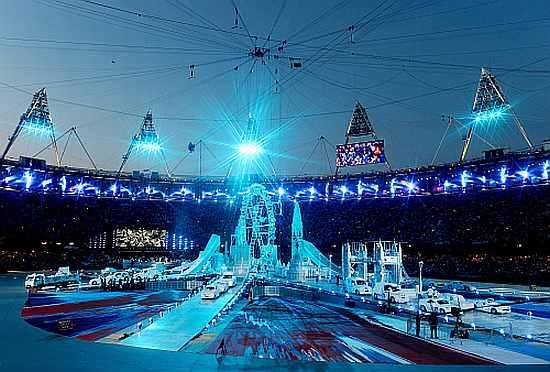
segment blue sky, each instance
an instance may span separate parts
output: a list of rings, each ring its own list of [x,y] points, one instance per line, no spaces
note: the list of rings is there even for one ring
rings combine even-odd
[[[461,118],[469,113],[481,66],[487,66],[500,79],[506,93],[535,144],[549,137],[547,106],[550,88],[550,41],[548,37],[550,11],[545,0],[527,2],[470,0],[462,1],[318,1],[235,1],[240,12],[239,28],[233,28],[235,17],[232,0],[169,0],[147,1],[104,0],[98,3],[141,14],[141,16],[78,0],[4,0],[0,20],[0,137],[4,143],[30,102],[30,94],[45,85],[51,101],[50,106],[58,134],[75,125],[100,168],[117,169],[130,140],[147,110],[152,108],[171,168],[185,155],[188,142],[205,141],[204,173],[225,175],[250,114],[257,120],[261,136],[266,137],[264,157],[270,154],[269,168],[281,174],[330,172],[322,146],[310,157],[318,137],[325,136],[331,144],[341,143],[356,100],[366,107],[379,137],[385,139],[387,156],[394,167],[429,164],[446,127],[440,116],[447,113]],[[494,145],[518,148],[525,147],[510,121],[478,132]],[[456,160],[464,131],[453,126],[443,146],[438,161]],[[286,39],[281,58],[255,62],[247,55],[254,44],[276,50]],[[45,141],[25,136],[10,152],[10,156],[31,155],[45,145]],[[160,159],[137,156],[130,159],[127,169],[163,169]],[[77,166],[89,166],[75,142],[68,144],[65,163]],[[181,174],[197,174],[197,154],[188,156],[175,171]],[[301,58],[303,69],[291,70],[288,57]],[[470,154],[477,156],[486,145],[476,138]],[[195,79],[189,79],[189,65],[195,65]],[[353,44],[347,27],[354,25]],[[275,79],[280,80],[277,93]]]

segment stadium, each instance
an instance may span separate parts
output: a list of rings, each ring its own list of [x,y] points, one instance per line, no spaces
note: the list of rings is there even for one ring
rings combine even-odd
[[[384,25],[449,14],[458,18],[484,4],[453,8],[416,1],[357,5],[365,14],[342,29],[295,39],[296,35],[358,16],[342,1],[329,7],[307,24],[283,15],[303,12],[299,5],[280,1],[269,33],[257,35],[246,26],[267,20],[258,7],[255,19],[244,17],[248,7],[231,1],[231,29],[213,22],[216,6],[208,5],[209,13],[177,0],[166,2],[186,16],[182,19],[124,5],[83,0],[80,5],[43,0],[47,8],[151,34],[153,40],[160,35],[186,41],[199,49],[154,45],[6,38],[6,42],[38,49],[104,54],[106,50],[161,58],[179,52],[192,59],[189,64],[130,72],[116,56],[109,60],[108,74],[53,80],[40,85],[0,82],[6,92],[24,95],[27,106],[12,108],[1,129],[8,134],[0,159],[0,281],[8,329],[18,340],[5,348],[8,370],[56,370],[77,366],[91,370],[122,370],[176,368],[184,364],[204,369],[339,369],[377,364],[384,370],[407,364],[485,369],[544,368],[550,364],[550,203],[550,143],[542,106],[524,106],[547,88],[536,85],[549,71],[532,65],[545,62],[546,57],[511,67],[501,61],[488,67],[462,62],[468,53],[431,54],[458,60],[432,61],[429,53],[413,56],[366,54],[361,43],[399,43],[426,38],[433,42],[443,35],[491,29],[515,31],[515,22],[361,39]],[[170,83],[160,76],[183,72],[193,97],[185,110],[168,95]],[[96,101],[58,95],[73,84],[85,86]],[[109,97],[105,90],[94,91],[91,85],[115,81],[125,93]],[[272,35],[280,23],[303,26],[283,40]],[[507,78],[515,73],[538,88],[518,90]],[[377,83],[359,74],[367,70],[392,72]],[[151,82],[133,90],[117,80],[151,78]],[[449,72],[468,75],[468,83],[452,84]],[[136,105],[144,96],[149,100],[136,111],[121,107]],[[317,88],[305,94],[299,90],[314,80]],[[37,353],[23,362],[21,351],[30,349]],[[62,343],[68,356],[53,360]],[[345,101],[345,110],[325,106]],[[150,99],[155,83],[163,93]],[[417,76],[439,76],[436,83]],[[462,105],[468,109],[442,116]],[[378,125],[397,119],[401,125]],[[86,124],[65,125],[76,118]],[[193,62],[198,58],[214,58],[204,63]],[[395,96],[384,95],[387,84]]]
[[[252,184],[262,184],[279,209],[277,242],[281,260],[288,261],[290,252],[288,216],[294,202],[301,203],[306,222],[307,237],[318,247],[340,259],[340,246],[346,241],[366,239],[400,240],[410,244],[409,257],[421,254],[443,256],[461,263],[476,256],[488,260],[533,255],[535,259],[504,266],[499,274],[456,270],[453,274],[465,279],[511,280],[517,274],[515,265],[531,265],[544,255],[544,249],[550,238],[546,230],[550,160],[548,145],[543,144],[531,150],[510,153],[503,149],[487,150],[483,158],[421,167],[353,174],[329,174],[314,176],[265,176],[254,174],[244,176],[180,176],[155,172],[119,172],[51,165],[41,159],[21,156],[19,160],[3,159],[1,175],[2,207],[11,218],[2,226],[5,244],[31,250],[81,247],[84,251],[121,257],[115,237],[118,230],[126,228],[161,230],[157,243],[142,250],[145,255],[192,255],[205,245],[211,233],[219,234],[224,242],[229,241],[237,219],[243,193]],[[523,284],[548,284],[550,279],[543,263],[540,270],[522,278]],[[347,132],[348,139],[358,112],[364,115],[367,126],[358,137],[373,136],[374,131],[362,106],[357,104]],[[338,151],[346,151],[353,160],[346,162],[337,158],[337,166],[356,162],[356,151],[339,147]],[[438,277],[445,276],[445,271],[434,267],[427,272]],[[27,121],[38,122],[33,117],[34,100],[27,111]],[[42,232],[22,238],[21,230]],[[42,93],[48,114],[46,90],[40,90],[35,99]],[[152,116],[146,116],[142,128],[152,121]],[[385,162],[383,155],[373,163]],[[49,121],[41,126],[54,125]],[[415,272],[415,263],[409,269]]]

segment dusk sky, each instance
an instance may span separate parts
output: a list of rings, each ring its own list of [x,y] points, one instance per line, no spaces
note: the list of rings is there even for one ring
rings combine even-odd
[[[241,17],[237,29],[232,0],[101,0],[97,2],[77,0],[3,0],[0,16],[0,134],[2,148],[37,90],[46,87],[58,136],[74,125],[100,168],[117,170],[132,135],[138,130],[144,114],[151,108],[171,168],[187,153],[188,142],[205,141],[204,173],[224,175],[250,115],[259,123],[260,136],[267,138],[264,156],[269,156],[277,174],[325,174],[330,171],[322,145],[309,157],[320,135],[333,144],[342,143],[356,100],[364,104],[379,137],[386,141],[386,154],[393,167],[429,165],[447,125],[440,117],[448,113],[467,122],[482,65],[496,76],[534,143],[540,144],[549,135],[550,50],[548,1],[482,0],[446,1],[407,0],[350,1],[267,1],[235,0]],[[511,120],[477,132],[495,146],[518,149],[526,147]],[[442,147],[438,162],[456,161],[465,130],[453,125]],[[47,140],[27,137],[19,139],[9,156],[32,155],[47,144]],[[84,168],[90,166],[76,142],[70,142],[63,163]],[[135,155],[125,169],[163,169],[160,159]],[[255,44],[281,54],[279,58],[264,58],[265,64],[247,55]],[[188,156],[175,171],[179,174],[198,174],[197,153]],[[475,136],[469,157],[478,156],[488,145]],[[303,68],[291,69],[289,57],[302,59]],[[194,78],[189,80],[189,65],[195,65]],[[334,163],[334,150],[328,147],[330,162]],[[51,151],[43,156],[52,163]]]

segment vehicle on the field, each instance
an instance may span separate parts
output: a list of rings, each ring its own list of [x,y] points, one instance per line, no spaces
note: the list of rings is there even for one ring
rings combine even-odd
[[[431,298],[427,299],[420,299],[420,310],[423,312],[436,312],[440,314],[444,314],[451,313],[453,307],[448,300],[440,298]]]
[[[222,277],[220,280],[225,282],[226,284],[227,282],[228,287],[231,288],[235,286],[235,277],[232,271],[226,271],[224,273],[223,271]]]
[[[201,293],[201,299],[205,300],[209,300],[218,298],[220,295],[220,289],[218,285],[214,284],[210,284],[205,287],[205,288]]]
[[[125,271],[118,271],[113,273],[106,276],[105,278],[105,282],[107,287],[121,287],[129,284],[132,278],[131,274]]]
[[[63,287],[74,284],[80,284],[80,277],[79,273],[71,273],[68,266],[64,267],[60,267],[56,273],[52,275],[48,275],[41,273],[33,273],[27,276],[25,280],[25,289],[36,289],[48,286],[49,287]]]
[[[220,294],[222,294],[228,291],[229,287],[226,281],[222,280],[218,280],[216,283],[216,284],[218,287]]]
[[[346,279],[345,283],[346,289],[349,293],[357,295],[368,295],[372,293],[372,290],[365,279],[361,278],[356,278],[350,277]]]
[[[404,304],[409,302],[417,298],[417,293],[416,288],[403,288],[399,285],[394,283],[385,283],[383,284],[376,284],[374,292],[376,298],[380,300],[388,301],[399,304]]]
[[[467,300],[462,295],[456,294],[452,293],[454,294],[446,294],[441,297],[447,300],[448,300],[453,307],[457,307],[460,311],[464,311],[473,310],[475,306],[476,305],[472,302]]]
[[[501,304],[497,302],[491,298],[480,300],[475,302],[475,308],[476,310],[496,315],[508,314],[511,313],[511,307],[508,305]]]
[[[460,281],[452,281],[454,282],[447,283],[446,288],[448,291],[457,292],[472,292],[476,290],[476,288],[464,283]]]

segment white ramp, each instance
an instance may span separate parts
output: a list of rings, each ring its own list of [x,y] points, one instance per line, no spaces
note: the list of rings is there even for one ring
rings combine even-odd
[[[141,331],[121,341],[123,345],[149,349],[153,349],[171,351],[178,351],[203,330],[203,329],[232,299],[239,295],[243,282],[238,285],[215,300],[202,300],[200,294],[195,295],[191,299],[184,302],[178,307],[167,313],[161,318],[155,320],[153,324],[149,325]]]
[[[204,268],[215,253],[219,252],[220,244],[221,244],[220,235],[212,234],[204,250],[199,253],[199,257],[193,261],[184,273],[184,275],[187,275],[199,273]]]
[[[332,271],[340,272],[341,268],[333,263],[331,263],[329,259],[324,255],[310,242],[303,240],[303,250],[304,258],[308,259],[309,258],[313,264],[322,267],[327,267],[331,266]]]

